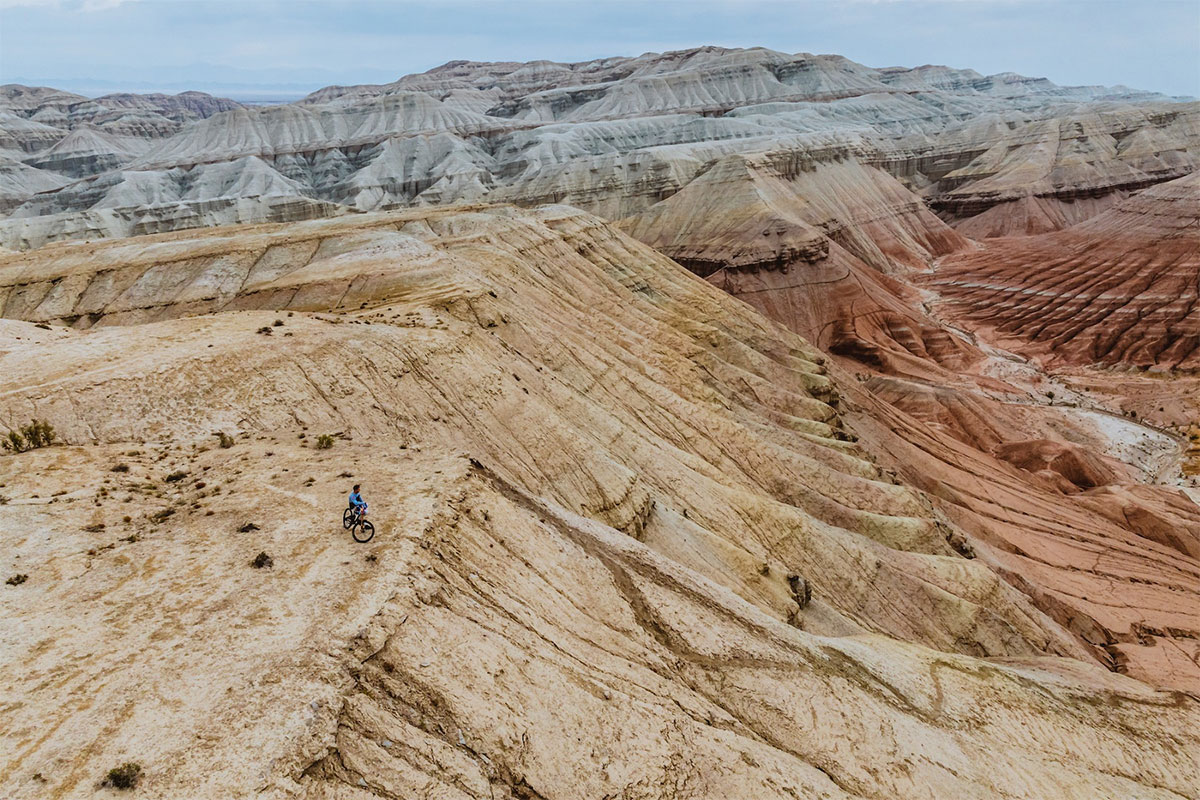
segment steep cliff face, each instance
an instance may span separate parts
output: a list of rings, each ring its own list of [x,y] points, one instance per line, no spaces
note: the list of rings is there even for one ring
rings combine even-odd
[[[0,596],[12,658],[0,668],[21,701],[5,718],[4,788],[11,797],[87,796],[108,765],[134,759],[144,766],[147,792],[208,796],[407,797],[415,791],[468,798],[605,795],[916,796],[947,791],[1003,797],[1185,795],[1196,781],[1200,705],[1112,672],[1119,667],[1156,686],[1186,686],[1186,664],[1115,656],[1154,647],[1105,637],[1131,620],[1084,610],[1063,586],[1078,574],[1011,564],[1029,553],[1002,540],[1043,515],[1063,541],[1119,553],[1130,578],[1095,561],[1096,600],[1136,585],[1146,638],[1193,630],[1200,571],[1189,554],[1133,541],[1107,511],[1067,500],[1017,468],[983,461],[879,398],[802,339],[595,218],[558,206],[530,212],[484,207],[174,234],[122,243],[60,245],[4,257],[5,316],[76,323],[76,329],[5,320],[0,367],[8,377],[0,418],[49,418],[67,444],[0,459],[8,503],[0,507],[8,567],[29,577]],[[350,479],[365,486],[380,533],[365,549],[336,526]],[[955,496],[976,480],[988,480],[986,496]],[[310,445],[323,432],[337,434],[328,451]],[[265,571],[249,566],[260,550],[274,558]],[[216,430],[233,436],[232,447],[216,447]],[[85,686],[90,703],[69,702]]]

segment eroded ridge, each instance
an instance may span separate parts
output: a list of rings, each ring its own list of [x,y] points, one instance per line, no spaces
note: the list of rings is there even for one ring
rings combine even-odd
[[[1092,219],[1054,234],[991,240],[981,250],[948,256],[928,282],[946,301],[946,311],[1015,350],[1033,355],[1050,365],[1099,365],[1194,371],[1200,366],[1200,172],[1142,191]]]
[[[1197,701],[1105,670],[1104,650],[1012,582],[969,515],[954,516],[935,495],[875,463],[905,456],[895,432],[910,424],[939,459],[944,440],[876,399],[801,338],[594,217],[560,206],[526,212],[504,207],[399,214],[150,238],[139,253],[120,243],[55,247],[6,262],[27,286],[60,286],[61,307],[30,290],[29,314],[58,323],[96,297],[91,327],[4,320],[0,419],[48,418],[66,443],[1,459],[3,549],[28,580],[0,596],[5,644],[2,784],[11,797],[88,796],[111,763],[139,761],[148,793],[208,796],[474,797],[661,796],[759,795],[920,796],[939,791],[996,796],[1184,797],[1196,781]],[[381,532],[365,550],[336,525],[351,478],[367,487]],[[135,315],[98,275],[125,268],[138,289]],[[336,434],[328,451],[310,446],[320,432]],[[1014,470],[1007,472],[1013,496],[1029,489]],[[1177,592],[1198,594],[1180,565]],[[272,556],[271,568],[251,566],[260,551]],[[155,259],[186,266],[155,273]]]
[[[454,62],[383,85],[327,87],[294,104],[252,108],[198,93],[84,98],[57,90],[8,85],[0,90],[0,215],[0,245],[19,250],[63,239],[137,235],[241,222],[290,221],[398,207],[476,202],[567,203],[613,220],[635,215],[684,189],[726,156],[780,152],[795,165],[838,163],[850,153],[902,182],[963,233],[976,238],[1056,230],[1095,215],[1133,191],[1188,174],[1197,167],[1200,104],[1125,87],[1057,86],[1046,79],[935,66],[875,69],[836,55],[702,47],[574,63]]]

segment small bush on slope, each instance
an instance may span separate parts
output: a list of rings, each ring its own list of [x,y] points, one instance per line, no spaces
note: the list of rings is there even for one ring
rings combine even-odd
[[[34,419],[27,425],[23,426],[18,430],[9,431],[6,437],[0,441],[0,445],[4,450],[17,453],[48,446],[52,444],[56,436],[53,426],[47,422]]]
[[[129,762],[109,770],[103,784],[119,789],[130,789],[135,787],[141,776],[142,769],[137,763]]]

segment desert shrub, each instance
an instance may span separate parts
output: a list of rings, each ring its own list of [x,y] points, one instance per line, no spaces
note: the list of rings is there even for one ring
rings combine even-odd
[[[32,420],[30,424],[22,428],[22,433],[31,447],[36,448],[48,446],[52,444],[56,437],[56,434],[52,425],[46,421]]]
[[[128,762],[124,764],[109,770],[103,784],[119,789],[130,789],[135,787],[141,777],[142,769],[137,763]]]
[[[281,327],[285,324],[284,323],[282,319],[275,319],[273,323],[273,327]]]
[[[12,586],[17,586],[22,584],[27,581],[28,576],[25,574],[16,574],[7,579],[6,584]]]
[[[105,523],[94,523],[86,526],[81,530],[88,532],[99,532],[105,529]]]
[[[119,463],[111,468],[111,472],[122,473],[128,473],[130,469],[129,465],[124,463]]]
[[[165,508],[151,515],[150,519],[155,522],[161,522],[175,514],[175,510],[171,508]]]
[[[269,568],[273,566],[273,558],[263,551],[259,553],[251,563],[251,566],[257,569]]]
[[[254,531],[261,529],[257,525],[251,522],[248,522],[239,528],[237,532],[246,533]]]
[[[189,474],[185,471],[176,471],[167,475],[164,480],[169,483],[179,482]]]
[[[332,448],[334,441],[333,436],[326,434],[322,434],[317,437],[315,448],[323,450]]]
[[[22,452],[51,445],[57,436],[52,425],[43,420],[32,419],[29,425],[22,426],[17,430],[10,431],[0,442],[0,447],[7,451],[14,452]]]
[[[259,328],[256,332],[259,334],[268,335],[272,335],[272,330],[270,326],[264,326]]]

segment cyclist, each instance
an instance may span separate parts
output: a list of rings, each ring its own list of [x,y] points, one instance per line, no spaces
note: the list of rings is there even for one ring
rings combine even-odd
[[[366,517],[368,509],[368,504],[364,501],[360,492],[360,484],[355,484],[349,496],[349,506],[356,511],[360,520]]]

